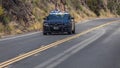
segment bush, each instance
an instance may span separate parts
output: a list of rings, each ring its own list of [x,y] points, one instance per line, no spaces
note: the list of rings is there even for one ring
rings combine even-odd
[[[117,14],[120,15],[120,8],[118,11],[117,9]]]
[[[0,17],[4,12],[4,11],[2,7],[0,5]]]
[[[0,33],[3,33],[4,31],[4,24],[3,26],[0,22]]]
[[[100,11],[103,7],[103,0],[88,0],[87,3],[87,4],[90,9],[91,10],[96,13],[97,17],[98,16],[100,15]]]
[[[117,9],[117,14],[120,15],[120,4]]]
[[[6,25],[11,21],[9,16],[3,16],[3,21],[2,21],[4,25]]]

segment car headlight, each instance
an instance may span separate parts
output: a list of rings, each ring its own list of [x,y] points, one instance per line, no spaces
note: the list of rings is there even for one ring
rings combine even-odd
[[[44,23],[44,26],[49,26],[48,23]]]

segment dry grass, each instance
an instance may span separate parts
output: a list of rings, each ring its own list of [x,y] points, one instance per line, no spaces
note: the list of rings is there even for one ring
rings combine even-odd
[[[87,17],[97,17],[95,13],[83,6],[82,5],[83,9],[83,13],[86,14]]]
[[[42,23],[38,22],[33,23],[31,26],[30,26],[26,28],[25,28],[20,25],[19,26],[14,24],[15,23],[10,23],[6,26],[3,26],[1,23],[0,26],[0,39],[2,36],[13,35],[20,34],[32,31],[38,31],[42,30]],[[18,26],[18,27],[17,28],[17,26]]]
[[[37,22],[33,24],[27,29],[30,31],[35,31],[42,30],[42,23],[38,22]]]
[[[3,34],[4,36],[4,27],[0,22],[0,39]]]
[[[103,18],[105,18],[108,17],[106,18],[115,17],[117,16],[109,11],[110,10],[104,11],[103,8],[100,12],[100,16],[98,17]]]
[[[81,6],[82,10],[83,11],[78,11],[76,12],[75,10],[71,10],[71,12],[70,12],[73,17],[75,17],[75,21],[77,22],[90,18],[97,17],[96,14],[83,6]]]

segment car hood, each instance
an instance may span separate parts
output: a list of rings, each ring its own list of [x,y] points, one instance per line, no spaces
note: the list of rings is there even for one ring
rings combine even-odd
[[[69,23],[71,21],[69,20],[49,20],[47,21],[44,22],[51,24],[56,23],[60,24],[61,23],[65,24],[63,23]]]

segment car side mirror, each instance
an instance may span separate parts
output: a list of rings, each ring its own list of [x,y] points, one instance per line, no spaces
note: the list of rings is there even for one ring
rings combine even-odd
[[[74,17],[71,17],[71,19],[74,19]]]
[[[47,18],[43,18],[43,20],[47,20]]]

